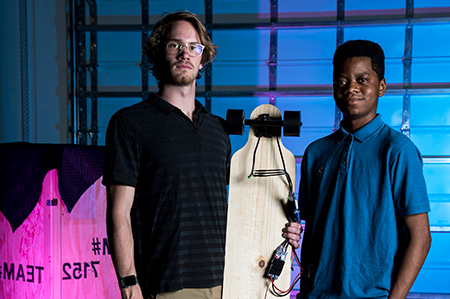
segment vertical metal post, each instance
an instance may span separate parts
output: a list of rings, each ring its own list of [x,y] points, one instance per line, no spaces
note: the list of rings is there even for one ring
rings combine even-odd
[[[406,0],[406,18],[410,19],[414,17],[414,0]]]
[[[43,210],[43,231],[44,229],[43,245],[44,254],[43,263],[44,268],[43,275],[44,293],[43,297],[47,299],[57,299],[62,298],[62,273],[61,268],[62,264],[61,260],[62,238],[62,213],[61,200],[58,189],[58,174],[56,169],[51,169],[44,178],[42,186]]]
[[[276,90],[277,84],[277,28],[275,27],[275,23],[278,22],[278,0],[270,0],[270,20],[272,27],[270,33],[269,59],[268,65],[269,69],[269,91],[272,91],[269,99],[269,103],[276,106],[276,99],[273,95],[272,92]]]
[[[343,44],[344,40],[344,28],[340,26],[340,21],[346,20],[345,19],[345,0],[337,0],[337,19],[338,23],[336,35],[336,49],[341,45]],[[340,125],[340,122],[342,118],[342,113],[335,104],[335,112],[334,127],[334,131],[338,130]]]
[[[410,138],[410,106],[411,108],[410,96],[408,92],[408,89],[405,89],[405,94],[403,98],[403,104],[402,123],[401,132],[409,138]]]
[[[90,52],[89,71],[90,75],[91,91],[95,92],[97,91],[98,79],[97,75],[98,73],[98,59],[97,55],[98,51],[97,40],[97,31],[91,29],[90,34]],[[88,132],[91,139],[91,145],[98,145],[98,102],[96,97],[91,97],[91,123],[90,128]],[[97,8],[95,0],[88,0],[90,21],[90,24],[95,25],[97,24]]]
[[[1,95],[0,97],[0,144],[5,142],[4,139],[4,119],[3,115],[4,115],[2,102],[1,101]],[[1,83],[0,85],[0,90],[1,88]]]
[[[345,0],[337,0],[337,19],[338,21],[342,21],[345,20]]]
[[[30,142],[30,133],[29,124],[30,120],[29,103],[29,80],[28,73],[29,69],[28,62],[28,25],[27,0],[20,0],[19,2],[20,36],[20,62],[21,84],[21,107],[22,137],[22,141],[26,142]]]
[[[76,126],[76,130],[77,144],[81,144],[83,145],[87,144],[87,126],[86,103],[86,98],[78,96],[80,92],[85,92],[87,87],[86,78],[86,37],[84,31],[75,30],[76,54],[76,117],[77,121]],[[76,0],[75,9],[75,21],[76,25],[85,25],[85,0]]]
[[[142,52],[141,63],[141,70],[142,92],[142,100],[144,101],[146,97],[146,93],[148,90],[148,78],[149,74],[148,59],[146,54]],[[149,25],[149,5],[148,0],[141,0],[141,21],[142,25]],[[145,28],[144,26],[142,28],[142,47],[140,48],[143,48],[148,37],[149,33]]]
[[[67,80],[67,87],[68,127],[68,144],[74,144],[75,142],[74,128],[75,122],[75,117],[74,90],[74,72],[73,49],[74,45],[73,44],[73,0],[66,0],[66,46],[67,74],[66,72]]]
[[[211,64],[207,64],[204,68],[204,72],[205,96],[205,106],[206,110],[211,111],[212,106],[210,93],[212,84],[212,66]],[[205,0],[205,25],[212,24],[213,19],[212,4],[212,0]],[[208,30],[208,34],[212,41],[212,34],[211,30]]]
[[[405,40],[404,55],[402,60],[403,64],[403,87],[405,90],[405,94],[403,100],[402,123],[401,132],[405,135],[410,138],[410,122],[411,100],[409,93],[409,89],[411,88],[411,75],[412,53],[412,49],[413,29],[411,24],[411,20],[414,16],[414,0],[406,0],[406,17],[409,21],[405,32]]]

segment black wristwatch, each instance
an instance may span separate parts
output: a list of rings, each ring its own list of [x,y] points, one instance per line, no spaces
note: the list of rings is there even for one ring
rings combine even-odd
[[[138,280],[136,276],[137,275],[129,275],[131,276],[126,276],[119,279],[119,287],[122,288],[128,288],[138,284]]]

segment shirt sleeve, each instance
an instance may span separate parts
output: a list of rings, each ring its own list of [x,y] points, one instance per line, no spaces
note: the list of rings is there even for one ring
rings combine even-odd
[[[108,125],[105,140],[105,154],[102,183],[106,186],[112,183],[115,183],[127,185],[135,187],[139,173],[140,157],[140,152],[137,138],[134,130],[130,123],[119,111],[111,119]]]
[[[308,164],[308,150],[307,148],[302,159],[301,166],[301,175],[298,195],[300,214],[301,219],[308,223],[311,217],[311,213],[310,190],[310,186],[308,174],[309,173]]]
[[[228,133],[227,133],[228,137],[227,148],[227,162],[226,160],[227,166],[227,179],[226,184],[229,185],[230,180],[230,176],[231,158],[231,144]],[[216,116],[219,120],[224,131],[225,132],[227,132],[227,128],[226,122],[222,117]]]
[[[393,163],[392,168],[392,187],[393,197],[398,211],[401,217],[422,213],[429,212],[430,208],[423,171],[423,163],[421,154],[415,145],[411,142],[407,142],[404,147],[400,150]]]

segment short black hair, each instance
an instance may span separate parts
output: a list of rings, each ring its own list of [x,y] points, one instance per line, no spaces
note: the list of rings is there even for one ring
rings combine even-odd
[[[349,40],[337,48],[334,55],[333,60],[333,78],[335,78],[343,63],[346,59],[354,57],[367,57],[371,59],[372,68],[376,73],[380,82],[384,78],[385,68],[385,56],[383,50],[380,45],[374,42],[367,40]]]

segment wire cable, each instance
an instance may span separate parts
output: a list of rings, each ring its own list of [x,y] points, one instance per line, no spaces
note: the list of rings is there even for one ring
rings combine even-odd
[[[289,189],[289,193],[293,195],[293,186],[291,178],[289,174],[286,170],[286,168],[283,154],[281,149],[280,140],[279,142],[280,137],[278,136],[276,137],[277,145],[282,163],[283,169],[266,169],[256,170],[254,169],[256,162],[256,155],[257,151],[261,138],[259,134],[258,139],[258,140],[253,153],[253,159],[251,172],[248,177],[249,179],[253,176],[258,177],[265,177],[285,175],[288,182]]]
[[[295,285],[297,284],[301,277],[304,271],[300,263],[300,261],[297,255],[295,250],[292,250],[294,258],[298,265],[300,269],[300,271],[295,278],[292,283],[288,290],[284,291],[279,288],[275,285],[274,277],[271,274],[270,278],[270,282],[267,288],[268,289],[271,284],[272,288],[272,292],[275,296],[279,297],[283,297],[288,295],[292,290]],[[266,298],[267,296],[267,289],[266,291]]]
[[[290,176],[286,169],[285,163],[280,143],[280,137],[276,136],[277,145],[280,155],[283,169],[259,169],[255,170],[256,159],[256,155],[261,139],[261,135],[259,135],[253,154],[251,173],[247,176],[249,180],[252,176],[258,177],[285,176],[288,183],[288,187],[289,191],[288,200],[294,200],[295,202],[295,197],[293,189],[293,184]],[[274,282],[274,278],[277,279],[278,277],[277,275],[269,274],[270,278],[270,283],[267,285],[264,299],[266,299],[271,284],[272,286],[272,293],[279,297],[283,297],[288,295],[291,291],[295,285],[300,279],[303,272],[303,268],[301,266],[300,261],[294,249],[292,250],[293,254],[296,261],[301,270],[299,274],[295,278],[289,289],[285,291],[281,290],[276,286]],[[289,240],[285,239],[278,247],[276,251],[280,251],[285,256],[287,252],[289,245]],[[291,269],[293,266],[293,260],[291,254]],[[295,213],[299,212],[296,207]],[[292,221],[289,216],[287,220]],[[297,217],[300,222],[299,215],[297,216]]]

